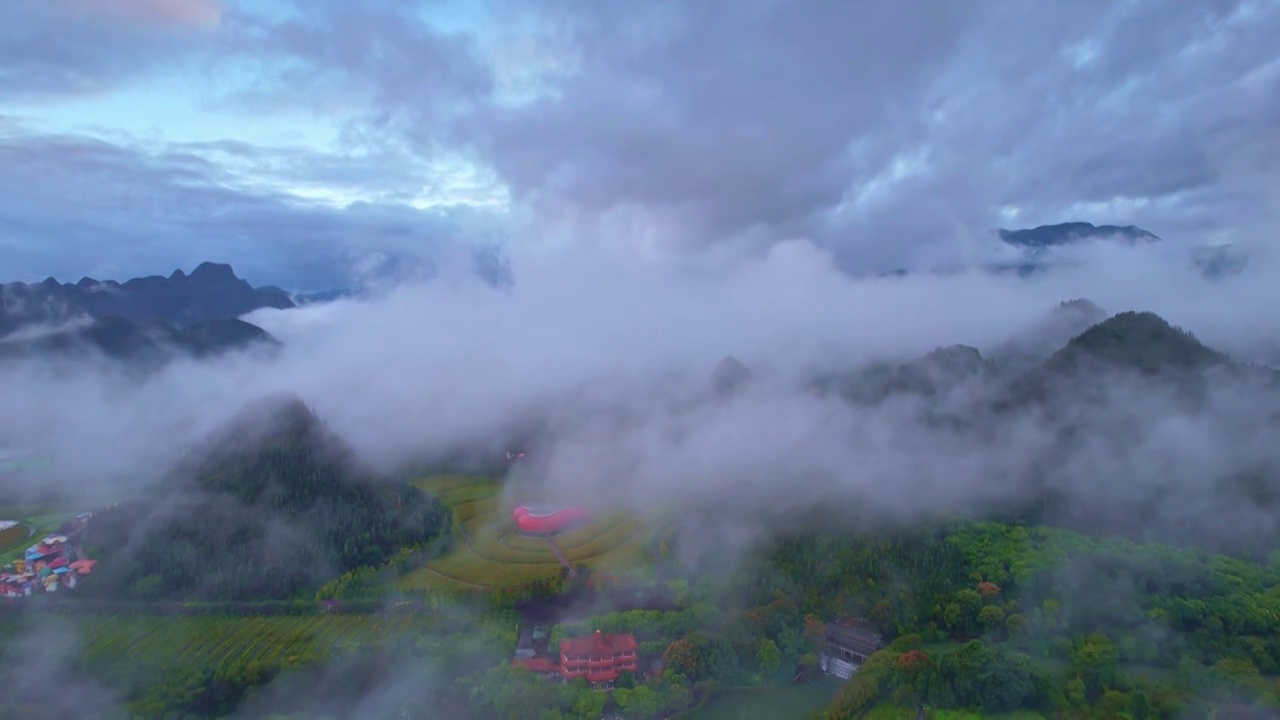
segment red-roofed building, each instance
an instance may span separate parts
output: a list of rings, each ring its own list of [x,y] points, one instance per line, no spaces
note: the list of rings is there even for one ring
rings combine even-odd
[[[579,638],[565,639],[560,642],[561,659],[561,672],[566,682],[583,676],[594,687],[611,687],[622,672],[629,671],[634,673],[638,671],[637,644],[632,634],[606,635],[597,630],[594,634]]]
[[[581,677],[585,678],[592,687],[600,689],[611,687],[623,671],[638,672],[637,642],[631,634],[608,635],[596,630],[594,634],[578,638],[561,639],[559,662],[552,658],[542,657],[518,658],[512,662],[545,677],[559,676],[565,683]]]

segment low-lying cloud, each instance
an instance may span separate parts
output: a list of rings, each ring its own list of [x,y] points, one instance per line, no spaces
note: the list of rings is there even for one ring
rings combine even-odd
[[[1094,431],[1075,439],[1069,457],[1052,459],[1064,428],[1030,411],[960,430],[933,417],[920,399],[893,398],[870,409],[806,390],[815,371],[851,370],[875,361],[907,362],[943,345],[966,344],[987,351],[1041,323],[1059,301],[1087,296],[1109,312],[1150,309],[1223,351],[1246,355],[1280,338],[1267,264],[1252,263],[1245,273],[1226,279],[1206,280],[1177,254],[1148,248],[1084,247],[1066,267],[1030,279],[977,272],[855,280],[837,270],[830,256],[804,241],[780,244],[766,255],[719,264],[655,263],[603,251],[515,256],[516,284],[499,290],[458,273],[398,289],[380,298],[255,313],[249,317],[285,343],[275,358],[248,355],[175,363],[140,384],[99,366],[55,375],[46,368],[23,366],[0,369],[8,395],[0,432],[7,445],[37,447],[57,456],[51,482],[73,486],[86,502],[112,499],[169,469],[176,458],[246,403],[274,392],[295,392],[368,461],[387,470],[537,425],[553,431],[528,471],[552,492],[584,501],[658,511],[677,505],[720,504],[732,515],[764,516],[834,501],[854,503],[869,515],[898,518],[998,504],[1025,488],[1028,477],[1074,493],[1164,498],[1151,517],[1178,520],[1221,506],[1210,479],[1274,463],[1274,438],[1265,401],[1232,385],[1213,388],[1203,406],[1189,411],[1168,391],[1138,393],[1121,375]],[[750,366],[754,380],[730,399],[712,400],[710,372],[728,354]],[[1136,433],[1121,444],[1115,427]]]

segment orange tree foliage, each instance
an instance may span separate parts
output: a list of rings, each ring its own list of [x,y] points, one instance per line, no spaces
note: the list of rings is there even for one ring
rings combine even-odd
[[[930,661],[929,655],[922,650],[917,649],[903,653],[897,660],[898,667],[907,671],[913,671],[919,669],[928,665]]]
[[[985,599],[989,599],[999,596],[1001,592],[1001,588],[994,583],[985,581],[979,583],[976,587],[977,592]]]
[[[684,637],[670,644],[663,654],[662,658],[665,666],[690,679],[697,679],[704,676],[705,668],[701,654],[690,638]]]

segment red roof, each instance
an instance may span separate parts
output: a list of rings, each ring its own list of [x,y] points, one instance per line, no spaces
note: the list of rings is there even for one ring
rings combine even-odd
[[[535,512],[524,504],[514,509],[512,517],[518,529],[523,532],[537,534],[553,533],[562,531],[573,525],[586,519],[587,513],[583,508],[574,506],[566,507],[549,512]]]
[[[561,654],[577,656],[608,657],[623,652],[635,652],[639,646],[631,634],[604,634],[597,630],[594,634],[578,638],[565,638],[560,641]]]

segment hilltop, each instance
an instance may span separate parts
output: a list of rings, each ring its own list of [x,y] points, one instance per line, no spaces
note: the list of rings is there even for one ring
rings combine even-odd
[[[260,308],[288,309],[295,305],[285,294],[256,288],[237,276],[230,265],[204,261],[188,275],[179,269],[168,276],[150,276],[134,278],[122,283],[112,280],[102,281],[87,277],[75,283],[61,283],[52,277],[36,284],[10,283],[0,285],[0,338],[21,328],[36,325],[58,326],[84,318],[101,319],[117,317],[142,325],[159,323],[180,328],[212,321],[234,319]]]
[[[1059,407],[1068,402],[1074,404],[1082,400],[1103,401],[1111,385],[1128,375],[1133,384],[1142,383],[1151,391],[1162,390],[1168,394],[1191,398],[1205,390],[1208,378],[1204,373],[1212,368],[1234,369],[1239,366],[1225,355],[1208,347],[1189,333],[1172,325],[1155,313],[1127,311],[1117,314],[1086,329],[1036,367],[1015,380],[1010,386],[1007,398],[1013,403],[1032,401]]]
[[[147,495],[109,508],[96,516],[90,541],[103,569],[85,591],[134,599],[171,598],[233,600],[291,599],[304,596],[335,575],[363,565],[376,565],[402,547],[425,544],[450,527],[445,507],[417,489],[381,477],[361,466],[345,443],[326,428],[316,415],[296,397],[282,395],[251,405],[211,436],[208,442]]]
[[[711,378],[712,389],[716,397],[727,398],[742,390],[745,386],[751,382],[753,375],[749,368],[734,356],[727,356],[713,370]]]
[[[1229,362],[1227,356],[1208,347],[1189,333],[1173,326],[1155,313],[1127,311],[1117,314],[1091,327],[1071,340],[1067,345],[1048,359],[1043,366],[1046,370],[1068,372],[1078,370],[1085,362],[1094,361],[1129,368],[1145,373],[1155,373],[1168,370],[1201,370]]]

